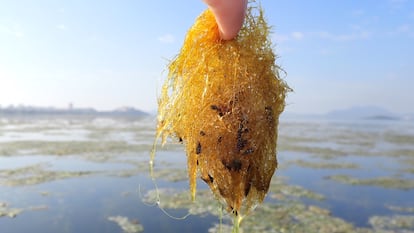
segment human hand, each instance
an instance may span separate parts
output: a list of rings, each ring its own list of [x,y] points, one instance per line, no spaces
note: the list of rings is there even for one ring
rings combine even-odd
[[[213,13],[216,19],[219,29],[221,38],[224,40],[230,40],[236,37],[243,24],[245,16],[247,4],[247,0],[203,0],[208,6]]]

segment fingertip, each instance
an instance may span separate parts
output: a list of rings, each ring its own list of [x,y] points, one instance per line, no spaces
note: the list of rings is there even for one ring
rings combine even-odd
[[[219,28],[221,39],[226,40],[230,40],[235,38],[240,30],[243,24],[246,12],[247,4],[247,0],[204,0],[205,3],[207,3],[215,16]]]

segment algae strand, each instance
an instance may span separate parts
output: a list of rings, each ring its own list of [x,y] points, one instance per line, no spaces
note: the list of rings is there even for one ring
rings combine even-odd
[[[190,188],[193,199],[195,198],[197,176],[207,183],[217,198],[236,216],[246,214],[258,204],[262,202],[269,188],[270,181],[277,167],[276,150],[278,119],[285,106],[285,96],[290,89],[279,76],[279,68],[275,62],[276,57],[269,36],[269,27],[266,22],[261,8],[249,6],[244,25],[236,38],[230,41],[224,41],[220,39],[218,28],[212,13],[208,10],[201,14],[188,32],[180,53],[169,65],[169,73],[158,102],[158,115],[157,138],[161,137],[164,145],[168,136],[185,144]]]

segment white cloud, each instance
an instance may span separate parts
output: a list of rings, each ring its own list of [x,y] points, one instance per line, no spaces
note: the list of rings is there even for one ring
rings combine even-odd
[[[369,31],[363,30],[353,32],[340,34],[336,34],[329,32],[325,31],[317,32],[315,34],[318,38],[330,40],[343,42],[346,41],[350,41],[368,39],[371,35],[371,33]]]
[[[64,24],[60,24],[56,26],[57,28],[57,29],[61,30],[65,30],[66,28]]]
[[[273,36],[273,40],[277,43],[282,43],[287,41],[296,40],[300,40],[304,38],[304,33],[297,31],[295,31],[288,34],[276,34]]]
[[[295,31],[297,32],[292,32],[291,35],[292,38],[296,40],[300,40],[304,38],[304,34],[301,32]]]
[[[169,44],[170,43],[174,43],[175,41],[175,37],[171,34],[167,34],[163,35],[159,37],[158,36],[158,41],[162,42],[160,43],[165,43]]]

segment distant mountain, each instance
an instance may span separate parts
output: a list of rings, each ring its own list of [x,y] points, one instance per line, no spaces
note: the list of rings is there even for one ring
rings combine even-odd
[[[140,116],[149,115],[149,114],[143,111],[136,109],[132,107],[122,107],[111,111],[99,112],[102,114],[111,115],[115,115],[132,116]]]
[[[401,118],[402,117],[385,109],[380,107],[374,106],[355,106],[347,109],[335,110],[328,113],[325,116],[329,118],[348,119],[369,119],[390,120],[397,120]]]

